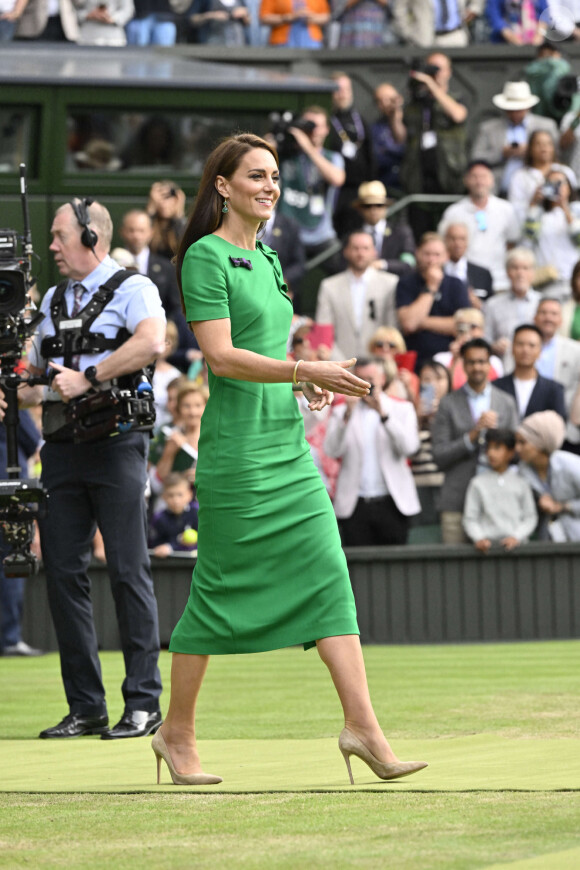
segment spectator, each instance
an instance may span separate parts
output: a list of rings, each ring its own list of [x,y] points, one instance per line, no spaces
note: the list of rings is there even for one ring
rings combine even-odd
[[[576,202],[575,190],[571,188],[567,175],[561,171],[551,170],[546,176],[545,183],[540,186],[533,197],[527,212],[525,224],[525,234],[532,243],[539,269],[547,270],[542,287],[544,293],[564,299],[569,298],[572,273],[580,253],[580,203]]]
[[[203,44],[209,44],[229,46],[244,46],[246,42],[246,28],[250,23],[250,15],[244,0],[195,0],[190,8],[189,22],[191,27],[196,33],[196,42]]]
[[[33,39],[41,41],[58,42],[66,41],[77,42],[79,37],[79,23],[76,8],[73,0],[57,0],[56,4],[45,0],[29,0],[18,19],[15,35],[17,39]]]
[[[485,267],[476,265],[467,259],[467,252],[469,245],[469,229],[465,223],[451,223],[446,225],[444,236],[444,241],[448,257],[444,267],[445,274],[458,278],[467,288],[472,307],[479,309],[483,308],[483,303],[493,295],[492,273]]]
[[[295,156],[282,160],[280,166],[281,194],[278,207],[279,213],[293,217],[300,224],[300,236],[308,258],[329,253],[329,249],[336,249],[336,234],[332,224],[333,205],[337,191],[345,181],[344,159],[341,155],[324,148],[324,143],[329,133],[328,115],[322,107],[312,106],[303,111],[301,122],[311,122],[313,128],[309,134],[297,127],[291,127],[290,132],[296,141],[299,153]],[[329,256],[320,264],[328,274],[334,274],[341,269],[338,253]]]
[[[304,247],[300,238],[300,226],[292,217],[282,214],[276,208],[268,221],[261,239],[264,243],[276,251],[282,268],[283,277],[287,287],[287,291],[293,300],[295,311],[300,311],[300,283],[305,272],[305,254]]]
[[[468,33],[466,25],[483,12],[483,4],[478,0],[447,0],[441,3],[434,0],[394,0],[393,14],[397,32],[403,41],[421,47],[439,46],[443,48],[462,47],[468,44]]]
[[[480,552],[487,553],[494,545],[510,551],[526,541],[536,528],[538,517],[530,485],[510,467],[515,453],[515,437],[513,431],[493,429],[486,432],[486,454],[489,470],[473,478],[468,486],[463,517],[463,525],[465,532]]]
[[[515,0],[487,0],[486,12],[491,28],[491,43],[503,42],[515,45],[530,45],[539,46],[544,42],[549,23],[541,19],[541,15],[546,12],[548,7],[547,0]]]
[[[490,166],[482,160],[471,160],[464,177],[464,183],[469,195],[445,208],[438,231],[443,234],[450,223],[463,223],[468,227],[469,237],[469,244],[466,252],[468,260],[481,267],[488,268],[492,274],[494,292],[509,289],[509,282],[505,269],[505,257],[508,249],[516,244],[521,236],[521,228],[513,206],[505,200],[493,195],[494,178]]]
[[[454,315],[454,332],[455,338],[451,343],[448,351],[441,352],[435,355],[434,360],[447,368],[453,389],[458,389],[466,383],[467,379],[461,354],[462,345],[474,338],[483,338],[485,319],[481,310],[471,307],[457,310]],[[496,355],[491,355],[490,362],[489,380],[494,381],[503,374],[504,370],[502,362]]]
[[[512,396],[516,401],[520,420],[538,411],[551,410],[555,411],[563,418],[567,417],[563,385],[552,379],[546,378],[539,374],[536,367],[542,348],[542,334],[535,324],[522,324],[514,331],[512,347],[514,370],[509,374],[495,381],[495,386]]]
[[[547,177],[551,172],[559,171],[565,174],[574,190],[577,185],[577,181],[571,169],[561,164],[555,162],[555,141],[548,132],[540,130],[531,134],[523,167],[515,171],[510,181],[508,191],[508,198],[513,205],[522,227],[525,221],[527,212],[531,204],[536,204],[541,198],[541,189],[545,185]]]
[[[359,401],[349,398],[335,409],[329,421],[324,449],[328,455],[343,460],[338,478],[334,506],[344,546],[371,546],[407,543],[409,517],[418,513],[420,508],[415,486],[407,460],[419,447],[416,415],[412,404],[389,398],[384,392],[385,372],[376,362],[360,359],[355,368],[355,374],[373,384],[372,393]]]
[[[501,94],[495,95],[492,99],[493,104],[503,111],[503,116],[487,119],[481,123],[477,132],[472,151],[472,159],[486,162],[494,171],[497,190],[502,193],[507,192],[512,175],[515,171],[523,166],[523,161],[526,155],[530,135],[537,130],[547,131],[556,141],[557,135],[557,128],[553,119],[531,114],[529,110],[539,102],[539,97],[532,95],[528,82],[523,81],[505,83]]]
[[[421,513],[416,525],[435,525],[438,521],[440,492],[444,477],[434,460],[432,448],[431,426],[442,398],[449,393],[451,387],[449,373],[444,366],[433,360],[426,360],[419,370],[420,389],[417,408],[420,445],[419,451],[411,457],[411,467],[421,505]]]
[[[133,0],[135,7],[135,15],[126,25],[127,44],[141,46],[156,45],[171,46],[175,44],[177,31],[174,12],[171,5],[170,0]]]
[[[463,363],[467,376],[467,384],[442,398],[432,426],[432,445],[435,462],[445,475],[441,493],[441,513],[442,539],[444,543],[454,544],[466,541],[462,525],[465,496],[469,482],[476,473],[486,467],[483,451],[486,430],[502,428],[515,429],[518,423],[517,409],[513,399],[493,386],[489,381],[491,347],[483,338],[476,338],[462,346]]]
[[[356,196],[360,184],[373,178],[375,174],[373,150],[369,127],[355,106],[351,79],[345,73],[336,72],[331,75],[337,87],[332,96],[333,110],[330,120],[330,131],[328,139],[328,149],[342,154],[345,171],[345,181],[338,192],[334,208],[334,225],[340,237],[345,233],[345,213]]]
[[[320,49],[323,45],[323,33],[322,29],[330,20],[330,7],[327,0],[262,0],[260,11],[260,23],[270,27],[269,45],[295,48]]]
[[[411,99],[405,108],[403,118],[407,133],[405,152],[401,168],[401,177],[405,191],[410,194],[453,194],[463,192],[461,179],[467,163],[466,146],[466,123],[468,112],[458,95],[450,92],[452,69],[450,60],[445,54],[433,53],[426,60],[426,71],[410,70]],[[417,240],[425,231],[436,229],[442,208],[438,205],[413,205],[410,209],[410,222]]]
[[[446,276],[443,269],[446,258],[446,251],[442,238],[434,233],[426,233],[421,239],[416,252],[417,269],[400,277],[396,290],[397,315],[409,350],[416,350],[418,357],[418,367],[425,360],[433,357],[436,353],[448,350],[454,327],[453,315],[458,309],[469,307],[469,297],[466,287],[456,278]]]
[[[175,352],[178,342],[178,331],[174,322],[170,320],[166,323],[165,346],[165,352],[157,358],[152,382],[156,414],[155,419],[156,429],[172,423],[172,416],[168,407],[168,388],[181,374],[179,370],[168,362],[167,358]]]
[[[180,299],[174,267],[168,258],[152,251],[150,247],[153,237],[154,231],[151,217],[146,211],[134,209],[126,212],[123,216],[120,228],[120,235],[128,249],[135,259],[138,271],[151,279],[158,289],[162,304],[168,317],[173,318],[177,315],[182,316]]]
[[[104,2],[100,0],[76,0],[75,5],[79,22],[79,44],[107,46],[122,46],[126,45],[125,25],[130,21],[134,14],[133,0],[108,0]]]
[[[396,324],[395,303],[396,277],[371,267],[376,255],[372,237],[363,231],[354,231],[347,238],[342,252],[348,267],[345,271],[322,280],[319,291],[315,319],[319,324],[332,324],[334,328],[334,339],[333,358],[341,360],[364,355],[370,338],[379,325],[392,325]]]
[[[169,179],[153,183],[150,191],[146,210],[153,223],[153,235],[149,244],[150,249],[156,254],[163,256],[171,260],[175,254],[186,222],[185,217],[185,193]]]
[[[560,123],[560,133],[559,146],[566,163],[570,167],[578,179],[580,176],[580,107],[576,104],[565,114]],[[580,28],[577,28],[579,32],[580,34]]]
[[[534,321],[542,335],[543,342],[541,354],[536,364],[537,371],[544,377],[553,379],[562,385],[564,389],[565,405],[568,416],[570,416],[571,405],[580,380],[580,344],[559,334],[562,321],[562,305],[559,300],[547,298],[539,301]],[[570,421],[567,426],[565,449],[572,452],[580,452],[580,429]]]
[[[197,549],[198,505],[194,500],[191,485],[187,478],[181,474],[175,472],[168,475],[163,486],[163,497],[166,507],[154,515],[150,523],[149,536],[149,547],[153,550],[152,555],[159,557],[168,557],[174,552],[192,552]]]
[[[564,421],[553,411],[542,411],[527,417],[516,430],[516,448],[520,461],[520,474],[530,485],[536,498],[540,521],[537,536],[542,540],[551,540],[559,542],[580,540],[580,457],[559,449],[564,439],[565,431]]]
[[[14,35],[17,24],[29,0],[0,0],[0,43],[5,42],[10,42]]]
[[[386,189],[381,181],[370,181],[360,185],[357,198],[353,204],[351,221],[354,229],[359,228],[372,235],[377,258],[373,264],[375,268],[400,275],[411,270],[416,264],[414,253],[416,244],[411,230],[406,222],[400,221],[392,226],[388,224],[387,211],[388,202]]]
[[[371,126],[371,134],[377,171],[377,177],[391,194],[401,194],[400,168],[405,148],[407,132],[403,122],[403,112],[404,100],[401,94],[389,82],[384,82],[376,87],[374,94],[376,106],[381,116]]]
[[[163,426],[151,444],[149,455],[150,464],[155,466],[154,476],[150,475],[154,491],[159,492],[160,487],[171,472],[182,472],[188,481],[193,485],[195,481],[195,468],[197,461],[201,419],[208,397],[207,390],[191,382],[186,382],[179,390],[177,397],[177,415],[179,425],[172,429]]]
[[[562,320],[559,330],[559,334],[567,338],[571,338],[577,341],[580,340],[580,259],[574,266],[570,282],[571,290],[571,297],[562,303]]]
[[[510,284],[510,291],[492,297],[486,307],[485,336],[492,346],[493,352],[502,358],[510,348],[514,331],[519,324],[532,322],[541,294],[532,288],[535,262],[533,253],[526,248],[515,248],[508,253],[506,260],[506,268]]]
[[[368,345],[368,351],[374,359],[383,361],[384,366],[392,362],[396,370],[387,387],[387,394],[393,397],[408,400],[416,404],[419,393],[419,379],[414,370],[416,359],[416,352],[408,352],[403,336],[395,326],[380,326],[373,334]]]
[[[341,0],[341,2],[333,4],[333,18],[340,23],[340,36],[338,42],[338,48],[381,48],[386,41],[392,43],[396,39],[390,30],[388,14],[389,0]]]

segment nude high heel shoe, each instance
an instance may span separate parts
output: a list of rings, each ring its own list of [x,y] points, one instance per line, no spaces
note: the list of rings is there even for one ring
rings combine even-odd
[[[175,770],[169,751],[160,730],[155,733],[151,745],[156,757],[157,765],[157,784],[160,784],[160,777],[161,759],[165,761],[169,770],[173,783],[181,785],[205,785],[221,783],[223,781],[221,777],[210,774],[202,773],[186,775],[180,774]]]
[[[345,760],[351,784],[354,785],[350,762],[350,755],[355,755],[365,762],[378,777],[384,780],[394,779],[409,775],[428,766],[427,762],[403,762],[385,763],[378,760],[354,733],[345,727],[339,736],[339,748]]]

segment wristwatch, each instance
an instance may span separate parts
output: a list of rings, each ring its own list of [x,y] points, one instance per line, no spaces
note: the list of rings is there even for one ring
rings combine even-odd
[[[97,377],[97,371],[96,366],[92,365],[84,369],[84,376],[90,383],[93,387],[97,388],[101,385],[101,381]]]

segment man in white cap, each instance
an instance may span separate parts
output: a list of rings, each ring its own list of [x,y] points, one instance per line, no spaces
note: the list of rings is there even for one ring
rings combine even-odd
[[[387,216],[388,200],[386,187],[379,181],[369,181],[361,184],[358,189],[358,196],[354,203],[358,219],[353,220],[353,228],[359,228],[372,236],[376,250],[376,259],[373,263],[374,268],[400,275],[415,267],[415,243],[412,231],[407,222],[401,221],[392,226],[388,225]]]
[[[509,181],[513,173],[522,166],[530,134],[537,130],[544,130],[550,133],[556,142],[558,138],[558,132],[555,120],[530,113],[530,109],[539,102],[539,98],[531,93],[529,84],[525,81],[505,82],[502,94],[496,94],[492,99],[493,104],[503,112],[502,116],[489,119],[480,124],[472,150],[472,159],[483,160],[493,168],[496,181],[496,188],[501,192],[507,191]]]

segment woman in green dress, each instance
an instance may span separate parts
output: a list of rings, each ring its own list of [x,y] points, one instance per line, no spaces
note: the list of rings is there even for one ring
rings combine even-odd
[[[195,739],[195,706],[210,654],[249,653],[295,645],[314,646],[328,667],[344,710],[345,726],[338,742],[350,775],[350,754],[358,755],[384,780],[405,775],[426,766],[423,762],[399,762],[379,727],[369,696],[350,581],[331,502],[311,458],[292,384],[304,391],[313,412],[331,403],[333,391],[353,396],[367,395],[370,385],[347,371],[355,362],[292,362],[285,358],[292,311],[276,253],[255,239],[258,231],[270,217],[280,194],[277,154],[268,143],[250,134],[240,134],[223,141],[208,158],[194,208],[176,259],[186,315],[208,364],[210,395],[202,421],[196,479],[199,504],[198,555],[187,606],[171,637],[170,649],[173,653],[170,704],[164,725],[152,739],[159,772],[161,759],[166,761],[174,783],[208,784],[222,779],[202,772]]]

